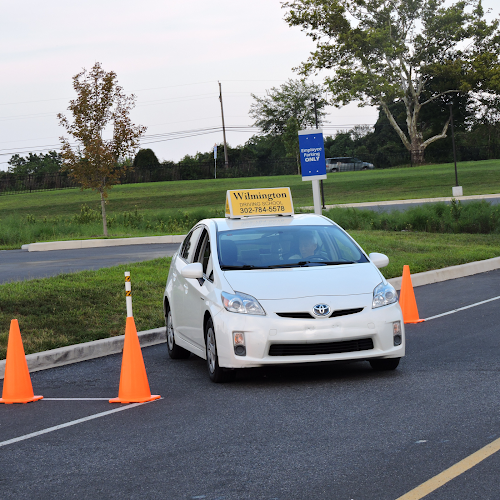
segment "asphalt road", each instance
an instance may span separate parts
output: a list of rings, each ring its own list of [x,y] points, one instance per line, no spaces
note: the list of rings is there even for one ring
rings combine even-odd
[[[0,497],[11,499],[93,498],[238,500],[243,499],[293,499],[384,500],[397,498],[500,437],[500,410],[499,300],[415,325],[407,325],[407,355],[394,373],[374,373],[366,362],[242,370],[233,384],[217,385],[209,382],[204,361],[192,356],[187,360],[169,360],[165,344],[143,349],[151,391],[164,399],[139,406],[110,404],[106,401],[41,401],[24,405],[0,405]],[[46,398],[106,398],[118,395],[121,356],[108,357],[31,374],[34,390]],[[415,288],[421,318],[425,318],[500,295],[500,270],[484,274]],[[427,496],[429,500],[500,499],[500,451]],[[118,408],[118,412],[1,447],[3,441]]]
[[[146,244],[144,245],[136,245],[67,250],[58,250],[39,252],[30,252],[23,250],[14,250],[0,251],[0,283],[52,276],[64,273],[96,269],[132,262],[139,262],[165,256],[172,256],[180,244]]]

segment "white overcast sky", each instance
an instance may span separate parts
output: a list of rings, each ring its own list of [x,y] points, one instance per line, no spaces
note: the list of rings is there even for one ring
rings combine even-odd
[[[141,0],[88,0],[81,2],[62,0],[29,0],[16,2],[3,1],[0,28],[0,169],[7,170],[7,162],[13,153],[45,152],[58,147],[63,130],[58,124],[56,113],[65,113],[69,100],[74,97],[71,78],[83,68],[89,69],[98,61],[106,71],[114,70],[124,91],[137,95],[137,105],[132,115],[134,122],[149,127],[141,146],[153,149],[160,160],[178,160],[187,154],[207,151],[223,140],[220,130],[199,136],[200,130],[221,127],[221,120],[217,81],[221,81],[228,143],[232,146],[242,144],[258,130],[237,131],[230,128],[250,126],[253,121],[248,115],[252,93],[262,95],[269,89],[297,76],[292,69],[306,59],[314,46],[300,29],[287,27],[279,0]],[[377,110],[350,105],[341,109],[329,108],[324,134],[334,134],[336,129],[347,129],[356,124],[374,124],[377,118]],[[485,0],[482,4],[498,13],[493,0]]]

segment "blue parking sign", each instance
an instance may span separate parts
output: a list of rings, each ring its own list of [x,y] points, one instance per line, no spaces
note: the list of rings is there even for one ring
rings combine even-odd
[[[326,179],[326,164],[324,147],[323,134],[321,129],[310,129],[308,130],[302,130],[298,132],[302,176],[303,180],[313,180]]]

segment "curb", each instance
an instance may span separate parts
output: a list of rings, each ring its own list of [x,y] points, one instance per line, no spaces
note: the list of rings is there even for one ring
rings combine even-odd
[[[21,250],[28,250],[29,252],[38,251],[62,250],[71,249],[81,249],[95,247],[108,247],[128,245],[151,244],[180,243],[184,240],[185,235],[166,235],[162,236],[142,237],[126,238],[104,239],[76,240],[49,242],[44,242],[22,245]]]
[[[486,260],[473,262],[455,266],[452,266],[436,270],[413,274],[411,275],[411,279],[413,287],[421,286],[425,285],[449,280],[473,275],[498,269],[500,269],[500,256]],[[402,277],[388,279],[387,281],[393,285],[399,291],[401,288]]]
[[[26,355],[29,372],[34,372],[75,363],[122,352],[124,343],[124,335],[58,348],[42,352],[30,354]],[[166,342],[166,334],[165,327],[149,330],[138,333],[139,340],[141,347],[151,346]],[[0,360],[0,379],[4,378],[6,360]]]

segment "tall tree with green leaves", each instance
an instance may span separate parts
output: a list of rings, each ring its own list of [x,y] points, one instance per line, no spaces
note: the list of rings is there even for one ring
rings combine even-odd
[[[300,130],[315,125],[315,118],[313,98],[317,98],[318,123],[321,123],[325,115],[324,108],[327,104],[321,93],[325,92],[320,85],[309,83],[304,80],[289,80],[278,88],[274,87],[267,91],[265,97],[261,97],[251,94],[254,100],[249,111],[250,116],[256,120],[255,124],[265,133],[280,135],[284,133],[288,120],[292,117],[296,119]]]
[[[17,154],[13,155],[8,162],[9,165],[8,172],[18,175],[43,174],[50,173],[55,173],[60,170],[62,162],[62,158],[60,154],[55,151],[49,151],[49,153],[43,154],[44,153],[37,154],[29,153],[28,157],[23,157]]]
[[[324,81],[332,94],[332,104],[340,107],[356,100],[362,106],[380,106],[406,148],[411,152],[414,163],[423,162],[425,147],[446,136],[449,125],[449,113],[442,116],[440,130],[430,134],[420,119],[422,109],[432,103],[448,104],[458,95],[469,95],[474,92],[494,94],[500,92],[500,39],[498,18],[488,23],[480,0],[463,0],[453,3],[443,0],[291,0],[281,3],[286,12],[285,19],[290,26],[299,26],[316,44],[316,49],[300,68],[301,74],[306,75],[324,70],[333,70]],[[404,102],[406,113],[406,132],[400,127],[391,112],[390,105],[395,102]]]
[[[63,169],[81,185],[82,189],[92,189],[100,193],[104,236],[108,236],[105,204],[109,189],[120,182],[120,178],[130,166],[123,159],[133,156],[139,145],[139,140],[147,127],[132,124],[129,114],[135,105],[135,95],[127,96],[118,84],[116,72],[106,72],[98,62],[88,71],[84,69],[73,77],[73,87],[77,95],[76,99],[70,101],[68,108],[72,115],[71,121],[62,114],[57,115],[60,122],[71,137],[74,144],[64,137],[60,138],[62,144],[61,151],[63,162]]]

